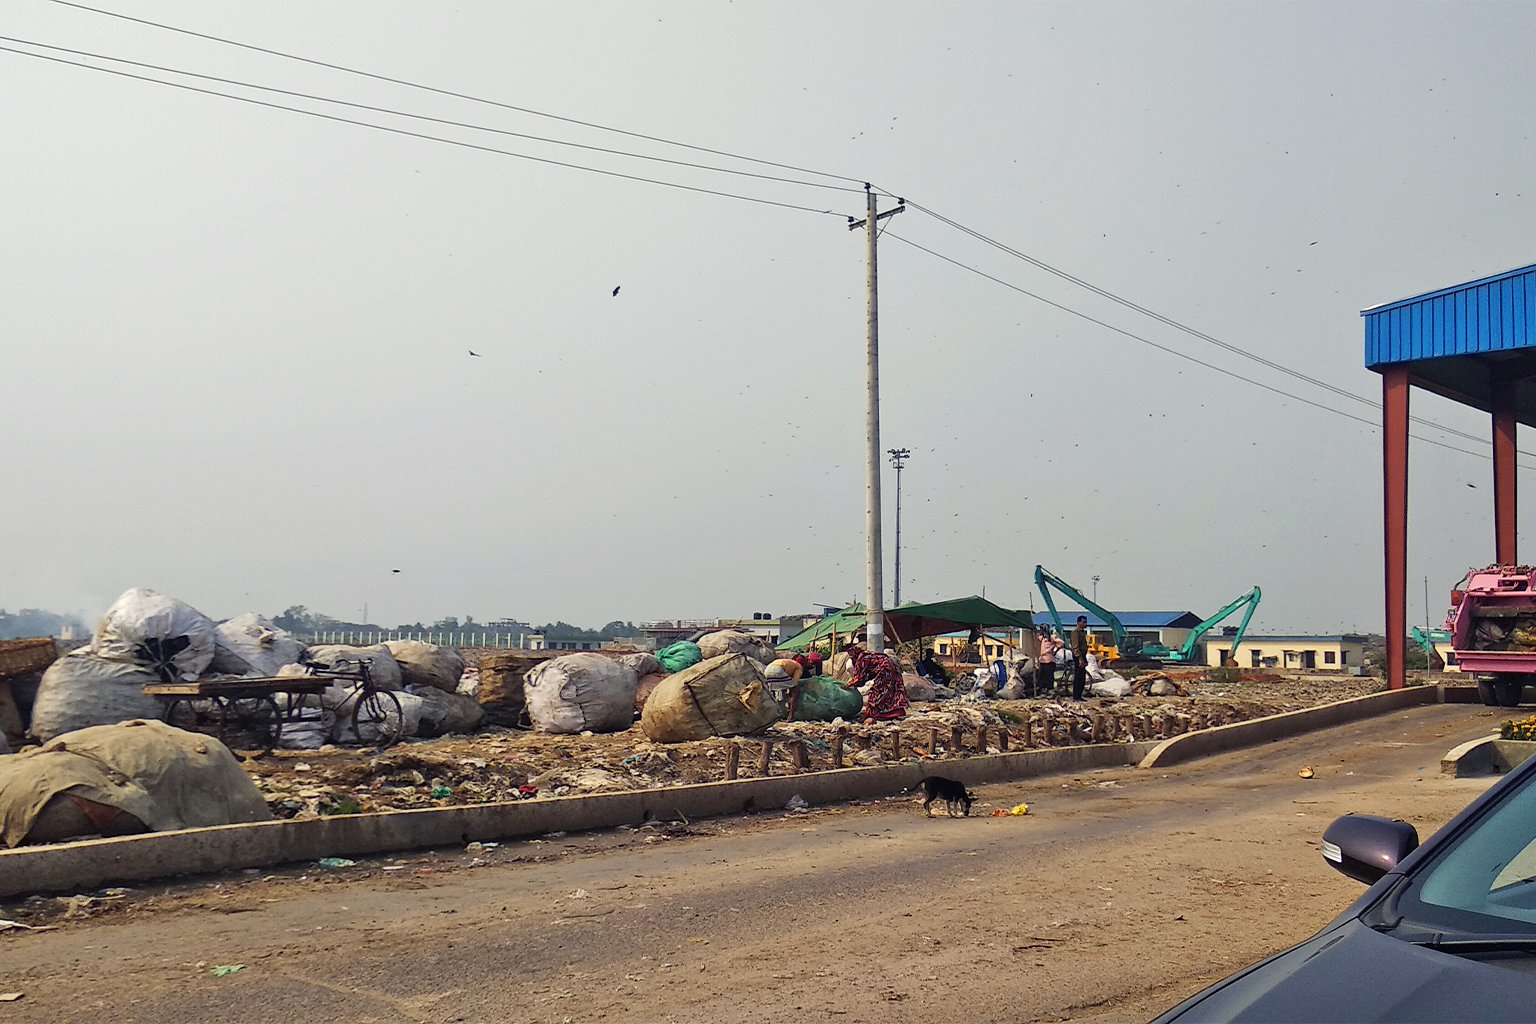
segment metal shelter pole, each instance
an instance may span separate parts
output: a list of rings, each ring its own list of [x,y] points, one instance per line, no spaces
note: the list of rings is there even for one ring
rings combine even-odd
[[[1514,408],[1513,386],[1508,381],[1495,381],[1493,387],[1492,441],[1493,445],[1496,562],[1505,565],[1518,564],[1516,525],[1517,500],[1516,445],[1516,418]]]
[[[1406,685],[1407,579],[1408,444],[1410,376],[1406,366],[1392,366],[1383,370],[1384,533],[1386,664],[1389,689],[1401,689]]]

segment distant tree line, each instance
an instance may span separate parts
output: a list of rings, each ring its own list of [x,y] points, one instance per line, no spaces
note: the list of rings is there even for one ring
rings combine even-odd
[[[75,615],[61,614],[39,609],[25,608],[13,613],[0,609],[0,639],[12,639],[26,637],[57,636],[67,626],[73,627],[78,635],[84,635],[90,632],[90,627]]]
[[[490,633],[542,633],[548,640],[602,640],[638,635],[638,629],[632,622],[612,620],[599,629],[587,629],[561,621],[537,625],[516,621],[501,620],[496,624],[479,622],[467,614],[461,619],[451,616],[428,623],[420,622],[399,624],[391,628],[397,632]],[[271,617],[271,621],[280,628],[296,634],[307,635],[335,631],[392,631],[390,627],[375,623],[363,623],[344,620],[309,610],[305,605],[294,605]]]

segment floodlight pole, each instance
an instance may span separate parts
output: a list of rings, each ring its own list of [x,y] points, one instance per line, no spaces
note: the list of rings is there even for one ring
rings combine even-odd
[[[903,448],[887,450],[896,472],[896,495],[893,600],[893,607],[899,607],[901,603],[901,568],[900,564],[901,546],[901,473],[905,462],[910,456],[910,450]]]
[[[848,219],[849,231],[865,227],[867,244],[867,369],[866,438],[867,609],[866,634],[868,651],[879,653],[885,650],[884,633],[880,479],[877,265],[878,221],[904,211],[904,200],[898,199],[898,206],[883,213],[877,212],[877,195],[869,183],[865,183],[867,206],[865,220]]]

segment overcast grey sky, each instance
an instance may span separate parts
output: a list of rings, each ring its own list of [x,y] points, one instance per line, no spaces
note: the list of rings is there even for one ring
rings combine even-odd
[[[862,212],[863,195],[638,161],[301,100],[266,98],[467,142],[813,208],[832,216],[659,187],[297,115],[0,52],[0,305],[4,318],[4,521],[0,536],[0,603],[97,613],[127,586],[153,586],[220,616],[293,604],[388,624],[447,615],[577,621],[798,611],[863,595],[864,244],[841,218]],[[1362,307],[1535,261],[1532,4],[219,3],[86,0],[118,12],[570,118],[853,178],[895,193],[1200,330],[1373,399],[1380,379],[1362,368]],[[1155,350],[896,242],[904,238],[1148,339],[1370,420],[1377,412],[1235,357],[1068,284],[910,209],[881,240],[883,446],[913,449],[904,480],[903,597],[987,596],[1028,607],[1035,563],[1098,591],[1109,607],[1212,610],[1256,583],[1265,589],[1257,630],[1381,628],[1380,433]],[[2,35],[511,131],[842,185],[296,63],[38,0],[10,0],[0,13]],[[1464,568],[1492,557],[1489,445],[1431,433],[1478,456],[1416,443],[1411,466],[1410,621],[1422,618],[1422,576],[1436,605]],[[1485,418],[1415,392],[1415,412],[1486,437]]]

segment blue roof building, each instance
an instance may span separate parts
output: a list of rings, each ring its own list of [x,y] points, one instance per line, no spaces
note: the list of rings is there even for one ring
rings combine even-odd
[[[1362,310],[1365,323],[1365,365],[1383,376],[1383,403],[1385,607],[1388,683],[1394,688],[1405,686],[1408,454],[1411,388],[1418,387],[1490,413],[1493,450],[1494,559],[1501,564],[1517,564],[1516,525],[1516,424],[1536,425],[1536,264],[1507,271]],[[1482,562],[1486,557],[1469,548],[1466,563]]]

